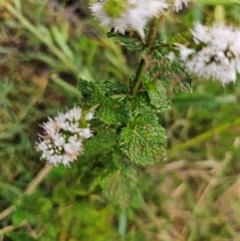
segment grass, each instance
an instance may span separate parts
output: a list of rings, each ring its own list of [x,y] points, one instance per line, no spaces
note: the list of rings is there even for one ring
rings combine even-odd
[[[62,167],[52,168],[39,159],[34,147],[40,123],[64,109],[78,104],[79,92],[77,87],[79,78],[103,80],[118,80],[125,83],[135,68],[136,57],[105,37],[106,30],[98,25],[89,14],[88,1],[64,4],[63,1],[38,1],[0,0],[0,64],[0,164],[0,240],[26,241],[30,240],[55,241],[123,240],[130,241],[240,241],[239,227],[240,201],[239,185],[240,159],[240,109],[239,97],[240,89],[239,80],[235,85],[231,84],[224,88],[216,82],[193,81],[193,94],[186,93],[176,94],[168,92],[173,99],[173,107],[160,118],[167,130],[169,151],[167,162],[141,168],[137,174],[140,180],[138,189],[129,208],[124,212],[107,200],[100,190],[99,183],[91,169],[85,168],[80,159],[69,169]],[[185,11],[179,15],[167,14],[167,20],[161,22],[160,34],[165,38],[171,37],[174,32],[181,31],[192,25],[194,19],[213,20],[215,5],[196,4],[197,8],[191,11]],[[240,23],[238,11],[240,7],[231,3],[223,7],[225,18],[236,25]]]

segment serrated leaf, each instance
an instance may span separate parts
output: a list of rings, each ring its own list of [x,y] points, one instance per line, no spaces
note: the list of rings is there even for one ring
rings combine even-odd
[[[150,99],[150,103],[153,105],[162,112],[170,108],[171,104],[171,101],[167,98],[166,94],[166,90],[162,83],[159,81],[151,81],[153,82],[149,83],[147,90],[148,95]]]
[[[95,156],[96,155],[103,154],[110,151],[114,145],[116,145],[117,140],[117,136],[115,132],[116,131],[111,130],[107,129],[109,130],[103,130],[98,132],[96,136],[93,137],[87,141],[86,142],[84,146],[84,155],[87,157]]]
[[[188,41],[188,40],[192,38],[191,32],[190,31],[186,31],[184,32],[178,33],[173,36],[169,39],[168,43],[174,45],[176,43],[184,44],[185,45]]]
[[[128,157],[120,152],[120,150],[116,150],[116,148],[112,154],[112,160],[114,163],[117,169],[123,173],[124,174],[126,174],[130,172],[133,167],[134,163],[130,161]]]
[[[122,209],[126,209],[129,205],[135,192],[137,184],[137,177],[135,168],[130,170],[132,171],[127,174],[124,174],[119,171],[117,172],[112,173],[106,177],[101,180],[101,182],[103,189],[104,193],[113,203],[117,205]]]
[[[94,94],[95,88],[94,83],[92,82],[87,81],[82,79],[80,79],[79,82],[79,89],[81,92],[83,96],[88,97],[92,96]]]
[[[104,95],[102,91],[98,88],[95,82],[91,82],[81,79],[80,78],[79,85],[79,90],[81,91],[82,95],[80,101],[81,99],[81,107],[86,108],[90,108],[101,101],[103,98],[104,100]]]
[[[116,125],[117,125],[128,122],[130,118],[130,113],[123,103],[114,99],[109,98],[107,99],[106,99],[102,102],[100,107],[97,112],[97,116],[105,123],[111,125],[111,124]]]
[[[126,32],[124,35],[119,33],[113,32],[106,33],[109,38],[113,37],[117,37],[120,41],[127,49],[131,51],[134,50],[142,50],[144,47],[143,41],[140,38],[140,37],[137,32],[133,31],[130,32]]]
[[[148,66],[149,66],[148,71],[151,78],[155,80],[159,80],[164,86],[170,89],[174,89],[176,92],[179,91],[191,92],[191,78],[186,70],[184,65],[177,55],[175,55],[175,59],[171,62],[169,58],[169,53],[172,51],[176,51],[173,47],[171,42],[168,42],[169,47],[163,47],[163,42],[156,41],[155,45],[159,47],[152,52],[145,53],[148,60],[148,55],[150,56]]]
[[[161,160],[166,156],[166,142],[165,129],[158,124],[158,118],[153,114],[149,113],[140,115],[139,115],[130,123],[124,128],[122,130],[119,137],[119,145],[124,153],[130,158],[130,160],[138,164],[146,165],[147,164],[152,164]]]
[[[150,104],[150,101],[148,95],[146,91],[141,91],[143,92],[138,92],[137,95],[132,98],[128,98],[123,101],[125,102],[127,107],[134,113],[142,113],[151,112],[151,114],[154,109],[155,111],[155,107]]]
[[[103,92],[105,93],[105,96],[109,96],[119,94],[126,94],[128,93],[128,89],[127,86],[122,84],[118,82],[104,81],[98,81],[96,82],[95,82],[97,87]]]
[[[148,94],[149,100],[150,98],[150,103],[154,106],[161,112],[162,112],[170,108],[171,104],[171,102],[167,97],[166,93],[166,89],[161,82],[162,81],[157,80],[153,80],[148,77],[149,76],[144,75],[143,78],[143,84]]]

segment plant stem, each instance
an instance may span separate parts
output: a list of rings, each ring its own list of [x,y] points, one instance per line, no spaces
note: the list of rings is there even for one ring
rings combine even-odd
[[[225,15],[226,15],[225,11],[225,7],[222,5],[216,5],[214,9],[214,19],[216,23],[224,23],[225,21]]]
[[[139,88],[141,84],[141,77],[145,69],[146,64],[144,59],[142,58],[141,58],[136,74],[131,87],[130,90],[130,94],[131,96],[135,96],[136,95]],[[156,35],[157,30],[157,26],[159,22],[159,19],[154,18],[150,26],[150,28],[147,39],[146,48],[151,48],[154,43]]]
[[[126,210],[123,210],[120,214],[119,219],[118,232],[121,237],[121,240],[125,240],[125,238],[127,230],[127,214]]]
[[[133,82],[132,86],[130,90],[130,94],[131,96],[135,96],[138,90],[141,83],[141,76],[145,69],[145,63],[144,59],[141,59],[134,79]]]
[[[99,103],[90,108],[87,112],[91,112],[96,110],[97,108],[101,106],[101,104]]]
[[[156,36],[157,31],[157,27],[159,23],[159,19],[158,18],[154,18],[150,26],[150,28],[147,39],[147,45],[146,43],[147,47],[146,45],[147,48],[152,47],[152,46],[154,43]]]

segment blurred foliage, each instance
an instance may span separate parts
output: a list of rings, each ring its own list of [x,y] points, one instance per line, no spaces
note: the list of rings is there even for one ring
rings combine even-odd
[[[40,123],[67,107],[73,106],[81,100],[81,94],[78,89],[80,78],[97,81],[106,80],[103,84],[109,86],[109,95],[117,94],[111,86],[112,81],[117,80],[125,86],[137,65],[137,57],[132,52],[117,44],[105,34],[109,29],[104,29],[90,16],[88,8],[89,1],[45,0],[0,0],[0,7],[0,154],[0,241],[30,241],[34,240],[49,241],[107,240],[146,241],[172,241],[176,240],[203,241],[240,240],[239,226],[240,202],[239,188],[240,156],[240,80],[235,84],[229,84],[224,88],[217,83],[193,79],[192,84],[193,93],[175,93],[174,85],[170,86],[165,99],[172,99],[172,108],[163,114],[159,114],[161,125],[166,128],[169,153],[167,162],[139,168],[133,172],[126,156],[113,156],[110,150],[115,147],[106,142],[101,133],[108,134],[108,139],[115,139],[116,134],[111,130],[96,130],[97,134],[86,146],[87,153],[91,153],[91,148],[98,149],[101,155],[93,156],[89,155],[83,156],[69,168],[62,167],[52,168],[39,187],[35,187],[32,193],[25,192],[36,181],[35,177],[46,168],[44,162],[39,161],[39,156],[34,147]],[[175,15],[170,10],[160,22],[158,33],[161,39],[171,39],[175,33],[186,31],[197,20],[211,23],[214,19],[216,7],[213,0],[209,6],[207,1],[189,3],[189,8]],[[152,93],[151,85],[157,84],[161,93],[161,84],[151,82],[147,93],[140,93],[129,102],[129,108],[134,105],[146,113],[145,104],[146,98],[151,98],[152,104],[156,103],[156,93]],[[236,26],[240,24],[239,6],[232,1],[223,6],[225,20]],[[106,123],[119,121],[116,115],[110,113]],[[124,212],[119,209],[116,203],[125,208],[129,199],[133,200]],[[106,103],[98,115],[104,116],[101,112],[108,113],[108,103]],[[172,79],[181,83],[181,72]],[[114,162],[117,168],[108,167],[108,162]],[[7,207],[12,207],[9,215],[5,215]],[[129,189],[125,189],[125,182],[130,183]],[[120,167],[123,171],[121,176],[117,170]],[[132,44],[133,49],[140,46]],[[156,50],[156,55],[163,54]]]

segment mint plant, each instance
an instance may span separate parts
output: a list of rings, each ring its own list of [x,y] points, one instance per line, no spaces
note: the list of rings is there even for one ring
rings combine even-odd
[[[95,80],[89,81],[82,79],[78,80],[80,93],[78,106],[43,124],[45,134],[41,135],[37,144],[37,149],[43,153],[42,158],[55,165],[61,164],[75,166],[71,163],[77,159],[84,165],[90,162],[103,170],[100,176],[103,189],[111,199],[125,209],[130,200],[126,192],[133,192],[137,186],[136,175],[137,166],[151,164],[161,161],[166,160],[167,156],[166,150],[167,142],[165,131],[159,120],[159,115],[171,107],[171,101],[167,96],[168,89],[172,88],[176,91],[184,91],[191,92],[192,75],[209,79],[217,79],[224,84],[236,81],[236,77],[240,70],[240,43],[233,40],[240,39],[240,30],[233,27],[228,27],[222,24],[216,24],[212,28],[196,23],[194,28],[187,34],[177,35],[168,41],[162,41],[157,34],[159,18],[163,18],[168,8],[178,11],[189,1],[176,1],[172,4],[162,0],[153,0],[149,1],[139,0],[106,0],[90,5],[91,12],[101,23],[112,28],[108,35],[130,51],[137,52],[139,60],[138,67],[126,84],[104,80]]]

